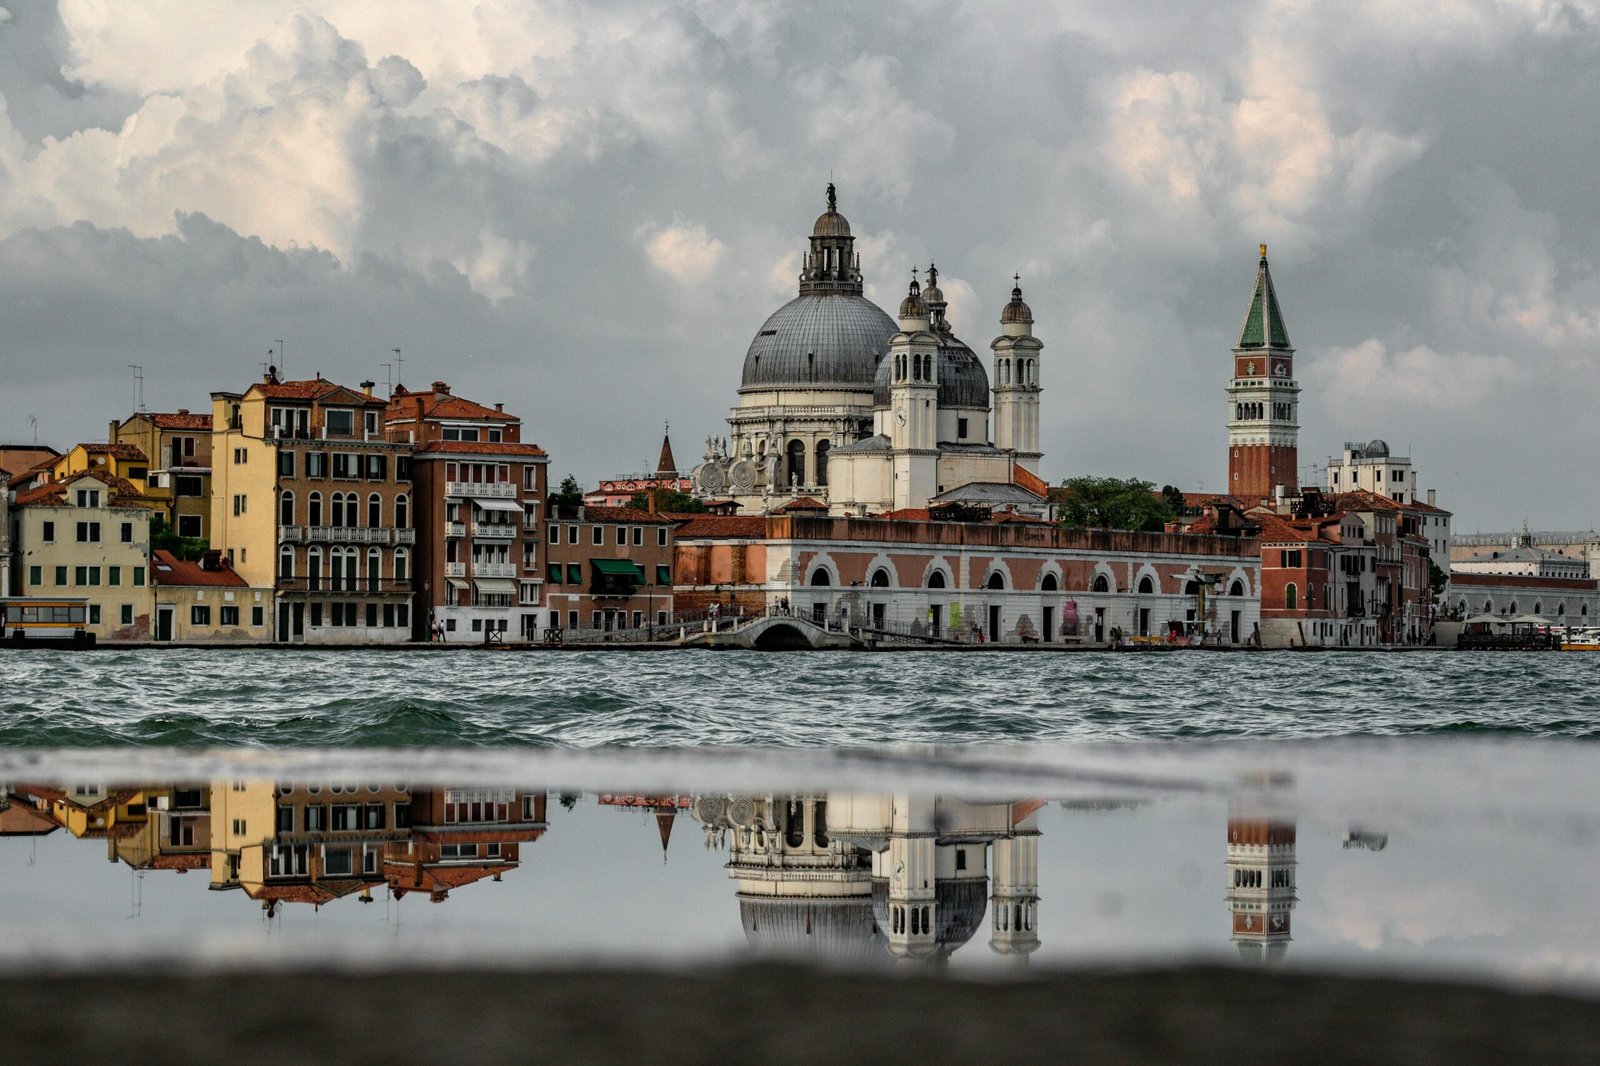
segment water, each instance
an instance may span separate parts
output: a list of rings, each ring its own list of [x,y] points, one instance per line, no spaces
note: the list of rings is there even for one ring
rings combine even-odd
[[[1477,734],[1588,739],[1600,735],[1600,712],[1591,690],[1600,657],[1583,655],[1353,654],[720,653],[270,651],[141,649],[84,653],[0,650],[0,747],[178,746],[653,746],[750,745],[804,747],[876,745],[888,742],[977,743],[1214,740]]]
[[[0,650],[0,962],[45,970],[150,964],[447,966],[624,963],[669,968],[771,955],[859,968],[910,957],[957,972],[1010,973],[1021,956],[1038,966],[1199,961],[1458,977],[1600,992],[1600,749],[1590,677],[1600,658],[1578,655],[1361,654],[517,653],[137,649],[73,653]],[[931,842],[935,938],[920,947],[894,941],[894,879],[919,839]],[[1014,870],[1027,865],[1025,937],[998,927]],[[503,815],[441,816],[444,803],[503,798]],[[792,802],[812,812],[798,846],[787,837]],[[1239,834],[1279,841],[1251,853]],[[1235,886],[1241,871],[1267,884]]]

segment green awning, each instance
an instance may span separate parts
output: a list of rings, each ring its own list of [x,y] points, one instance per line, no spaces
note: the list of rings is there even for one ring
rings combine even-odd
[[[637,564],[627,559],[591,559],[590,561],[598,573],[606,576],[631,578],[643,584],[646,580],[645,571]]]
[[[583,583],[583,577],[581,564],[570,563],[566,565],[566,583],[577,585]]]
[[[656,584],[664,586],[672,584],[671,565],[658,565],[656,568]]]
[[[562,566],[559,564],[551,564],[547,566],[547,578],[550,583],[559,585],[562,581]]]

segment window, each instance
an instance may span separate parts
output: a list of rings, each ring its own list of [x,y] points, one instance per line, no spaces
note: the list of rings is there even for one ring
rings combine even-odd
[[[197,476],[187,475],[181,475],[174,478],[174,495],[180,497],[200,497],[203,493],[203,479]]]
[[[99,625],[101,622],[101,607],[97,604],[91,604],[88,608],[88,623],[92,625]]]
[[[411,466],[412,462],[411,456],[396,456],[395,467],[395,481],[408,482],[412,480]]]
[[[251,626],[255,628],[260,628],[264,626],[265,622],[264,608],[259,605],[254,605],[251,610]]]
[[[239,625],[239,609],[237,605],[232,606],[224,605],[219,608],[219,623],[223,626],[233,626],[235,627]]]
[[[295,497],[293,492],[285,491],[280,498],[280,507],[279,524],[287,526],[295,525]]]
[[[68,567],[64,565],[59,565],[54,568],[54,584],[58,586],[64,586],[68,584]]]
[[[563,569],[561,564],[552,563],[547,566],[547,581],[552,584],[558,584],[562,583],[562,577]]]
[[[667,546],[668,538],[668,528],[663,526],[656,529],[656,540],[658,548]]]
[[[369,454],[365,456],[366,478],[372,481],[385,481],[387,476],[387,457],[382,454]]]
[[[278,452],[278,474],[280,478],[290,479],[295,477],[296,455],[294,451],[285,449]]]
[[[352,848],[342,848],[324,849],[323,858],[323,869],[325,874],[331,876],[348,876],[353,873],[353,863]]]
[[[364,411],[364,425],[365,431],[369,438],[376,435],[379,431],[379,412],[372,410]]]
[[[101,527],[99,522],[77,522],[76,527],[76,540],[81,543],[98,543],[101,538]]]
[[[191,608],[191,624],[198,626],[208,626],[210,623],[210,608],[206,605],[193,605]]]
[[[120,624],[125,626],[133,624],[134,618],[134,609],[132,604],[122,604],[120,610]]]
[[[79,489],[76,492],[76,506],[81,507],[96,508],[100,506],[100,495],[99,490]]]
[[[632,545],[636,547],[642,546],[643,540],[643,527],[632,527]]]
[[[43,584],[42,575],[42,566],[36,565],[29,566],[29,586],[39,586]]]
[[[409,554],[406,548],[399,548],[395,550],[394,561],[394,581],[403,582],[409,579]]]
[[[55,539],[55,523],[52,521],[46,521],[42,523],[42,540],[47,543],[52,543]]]
[[[359,815],[360,807],[356,805],[342,805],[334,805],[331,809],[331,819],[330,826],[333,831],[342,832],[350,832],[359,829]]]
[[[246,464],[248,460],[248,450],[243,448],[235,448],[233,451],[233,463],[236,465]]]
[[[407,495],[401,494],[394,499],[395,526],[402,529],[409,528],[409,499]]]
[[[189,538],[198,538],[202,536],[202,518],[198,515],[179,515],[177,521],[177,529],[180,537]]]
[[[325,427],[328,434],[348,436],[354,432],[354,412],[348,409],[330,409],[325,412]]]
[[[132,522],[122,522],[120,529],[120,542],[126,544],[133,543],[134,537],[134,526]]]
[[[145,585],[145,568],[142,566],[137,566],[133,568],[133,579],[132,584],[136,587],[141,587]]]
[[[113,587],[117,587],[121,585],[121,576],[122,568],[119,566],[110,566],[107,570],[107,585]]]
[[[594,545],[602,545],[604,536],[604,528],[598,524],[591,527],[591,540]]]
[[[380,527],[382,523],[382,500],[378,494],[374,493],[369,496],[367,514],[367,525],[372,528]]]
[[[303,810],[303,832],[318,832],[327,830],[327,807],[320,805],[307,805]]]
[[[962,417],[958,419],[958,428],[957,435],[958,439],[965,439],[968,435],[968,418]]]
[[[328,457],[326,452],[307,452],[305,459],[305,477],[309,479],[325,479],[328,475]]]
[[[1298,568],[1302,566],[1302,552],[1297,549],[1293,550],[1283,550],[1281,553],[1281,566],[1284,568]]]
[[[1297,586],[1293,583],[1286,585],[1285,594],[1285,609],[1292,610],[1297,608]]]
[[[245,495],[239,494],[235,494],[232,498],[232,503],[233,515],[238,516],[245,514],[247,509],[247,499]]]
[[[353,480],[360,476],[359,461],[360,456],[350,453],[341,452],[333,454],[332,470],[334,479]]]

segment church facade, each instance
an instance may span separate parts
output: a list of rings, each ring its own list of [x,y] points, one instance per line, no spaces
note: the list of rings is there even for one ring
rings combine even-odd
[[[695,492],[706,499],[730,499],[746,514],[766,513],[795,499],[821,500],[831,514],[864,516],[959,501],[1043,513],[1046,487],[1039,477],[1039,368],[1042,345],[1032,334],[1033,316],[1017,284],[1000,316],[1000,333],[990,345],[993,383],[982,359],[954,334],[935,266],[928,267],[926,289],[914,273],[896,319],[865,298],[860,260],[848,220],[838,211],[835,189],[830,183],[826,210],[814,223],[796,297],[766,319],[746,352],[737,405],[729,415],[730,437],[708,439],[704,459],[692,472]]]

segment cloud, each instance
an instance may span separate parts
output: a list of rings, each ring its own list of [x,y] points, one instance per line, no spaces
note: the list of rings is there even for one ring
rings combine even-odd
[[[703,285],[714,275],[726,249],[723,242],[710,234],[703,225],[675,220],[671,225],[642,227],[637,235],[652,265],[677,283],[688,286]]]
[[[1362,409],[1375,402],[1402,408],[1423,408],[1442,412],[1473,413],[1516,381],[1520,370],[1515,360],[1505,356],[1486,356],[1460,352],[1444,355],[1424,345],[1393,353],[1381,340],[1369,339],[1355,346],[1319,352],[1305,364],[1308,384],[1319,391],[1321,404],[1330,408]]]

